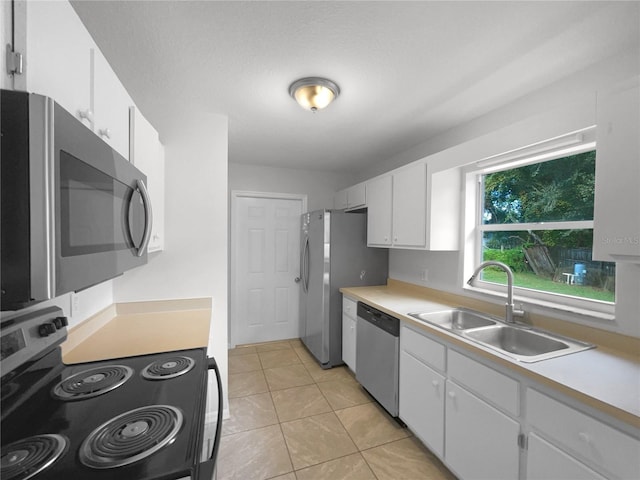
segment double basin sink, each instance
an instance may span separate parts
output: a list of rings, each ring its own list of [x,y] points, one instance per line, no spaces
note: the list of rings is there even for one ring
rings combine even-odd
[[[594,348],[594,345],[536,330],[530,327],[517,324],[508,324],[489,315],[462,308],[454,308],[442,311],[419,313],[408,313],[411,317],[446,330],[522,362],[535,362]]]

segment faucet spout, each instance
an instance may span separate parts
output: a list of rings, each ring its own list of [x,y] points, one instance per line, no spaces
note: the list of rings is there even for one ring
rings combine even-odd
[[[513,302],[513,273],[507,265],[501,262],[495,261],[485,261],[478,266],[467,282],[467,284],[472,285],[477,276],[481,271],[487,267],[494,266],[503,270],[507,276],[507,297],[505,307],[505,321],[508,323],[514,323],[514,316],[524,316],[524,311],[516,309]]]

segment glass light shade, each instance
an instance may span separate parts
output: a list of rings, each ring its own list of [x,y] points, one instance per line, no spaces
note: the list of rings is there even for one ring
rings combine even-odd
[[[338,86],[333,82],[326,79],[314,77],[302,79],[295,82],[290,86],[289,91],[290,95],[296,100],[301,107],[314,112],[327,106],[338,96],[340,91]]]

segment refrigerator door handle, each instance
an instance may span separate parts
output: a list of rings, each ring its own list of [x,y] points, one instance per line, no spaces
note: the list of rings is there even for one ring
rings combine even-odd
[[[308,292],[309,282],[309,254],[310,256],[309,247],[309,237],[305,237],[305,243],[303,252],[302,271],[302,279],[303,289],[306,294]]]

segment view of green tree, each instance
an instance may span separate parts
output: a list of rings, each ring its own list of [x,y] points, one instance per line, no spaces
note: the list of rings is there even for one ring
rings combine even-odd
[[[502,224],[565,221],[593,220],[595,177],[595,151],[590,151],[549,161],[484,175],[484,195],[483,224]],[[529,244],[538,244],[550,246],[561,245],[568,247],[586,247],[592,245],[592,232],[583,230],[564,230],[560,231],[546,230],[542,239],[533,232],[491,232],[491,242],[500,246],[506,245],[512,247]]]
[[[593,221],[595,178],[595,150],[578,154],[483,175],[483,205],[481,221],[483,225],[494,225],[501,229],[482,230],[482,260],[496,260],[506,264],[513,270],[517,286],[549,292],[608,301],[613,301],[615,294],[615,263],[601,262],[592,260],[593,228],[566,228],[574,225],[560,225],[555,222]],[[541,222],[547,227],[532,229],[530,225],[517,230],[502,230],[500,225],[536,224]],[[496,282],[495,272],[487,268],[481,279]]]

